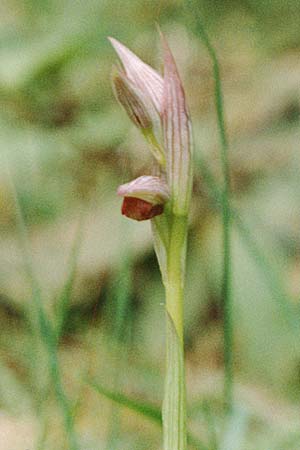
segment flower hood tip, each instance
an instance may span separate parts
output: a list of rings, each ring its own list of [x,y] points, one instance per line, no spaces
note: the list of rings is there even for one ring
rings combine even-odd
[[[157,112],[160,112],[162,103],[163,85],[163,80],[159,73],[156,71],[149,65],[144,62],[127,47],[116,39],[108,36],[108,39],[114,48],[122,63],[127,76],[151,101]]]

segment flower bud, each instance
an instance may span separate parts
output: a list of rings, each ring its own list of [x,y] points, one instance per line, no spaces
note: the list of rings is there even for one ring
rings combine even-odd
[[[161,109],[161,103],[163,92],[163,81],[161,76],[151,67],[145,63],[124,45],[114,38],[109,37],[109,39],[123,64],[127,78],[138,88],[143,92],[152,103],[157,112],[160,113]]]
[[[124,108],[129,117],[135,125],[139,128],[143,130],[152,129],[152,121],[151,116],[153,108],[151,104],[147,100],[140,90],[127,78],[125,74],[119,72],[113,75],[113,82],[114,90],[116,97],[120,103]]]
[[[161,168],[165,169],[166,163],[165,152],[161,145],[162,135],[160,114],[162,105],[163,83],[162,77],[153,69],[141,60],[132,52],[126,47],[114,38],[109,38],[119,57],[123,65],[124,71],[118,71],[113,78],[114,91],[117,98],[126,111],[128,115],[133,122],[142,132],[149,145],[151,152]]]

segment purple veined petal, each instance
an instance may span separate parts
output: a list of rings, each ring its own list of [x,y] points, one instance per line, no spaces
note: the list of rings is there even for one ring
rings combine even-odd
[[[141,91],[149,97],[158,113],[161,112],[163,89],[163,79],[155,70],[145,63],[130,50],[116,39],[111,37],[108,38],[116,51],[123,64],[127,76]]]
[[[191,162],[192,156],[192,147],[191,126],[183,88],[176,64],[167,42],[163,35],[161,35],[164,57],[164,85],[162,105],[162,118],[164,137],[164,141],[167,164],[166,168],[167,176],[167,181],[170,189],[173,213],[184,215],[188,213],[191,192],[192,180],[192,166]]]
[[[131,182],[124,184],[119,187],[117,191],[118,195],[125,197],[132,197],[140,199],[155,205],[163,204],[169,200],[169,190],[167,185],[160,177],[152,176],[148,176],[144,175],[139,177]]]
[[[133,82],[129,79],[126,74],[119,71],[115,71],[112,76],[112,80],[115,96],[123,107],[129,117],[136,126],[141,129],[152,129],[153,126],[152,119],[154,113],[154,109],[152,104],[139,88],[135,86]]]
[[[118,101],[122,105],[131,121],[139,128],[147,141],[150,149],[155,159],[161,167],[165,167],[165,159],[164,150],[160,144],[162,139],[161,132],[161,120],[151,101],[148,96],[143,93],[128,77],[124,71],[120,70],[114,70],[112,78],[113,90]]]

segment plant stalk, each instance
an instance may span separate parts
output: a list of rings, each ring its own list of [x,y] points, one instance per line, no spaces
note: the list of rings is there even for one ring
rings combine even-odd
[[[185,269],[185,260],[187,229],[187,218],[184,216],[171,215],[171,223],[170,236],[167,254],[167,273],[165,285],[166,301],[166,318],[167,322],[166,345],[166,353],[167,369],[163,410],[164,450],[186,450],[187,446],[186,427],[186,389],[184,363],[184,341],[183,318],[184,285]]]
[[[165,287],[166,293],[166,309],[172,320],[182,345],[183,347],[183,301],[185,269],[185,251],[187,227],[187,220],[185,216],[177,216],[173,216],[167,259],[167,282]]]

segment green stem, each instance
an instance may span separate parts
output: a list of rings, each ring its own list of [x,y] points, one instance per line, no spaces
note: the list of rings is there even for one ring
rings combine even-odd
[[[164,441],[164,450],[186,450],[186,404],[184,362],[184,343],[183,320],[184,281],[185,263],[185,253],[187,229],[187,217],[172,215],[170,222],[171,224],[169,242],[167,253],[167,271],[165,284],[166,298],[167,323],[166,346],[167,370],[163,411]]]
[[[153,155],[157,161],[162,167],[166,167],[166,162],[165,158],[164,151],[157,140],[152,128],[148,128],[150,129],[144,129],[143,128],[142,133],[145,138],[150,145],[150,149]]]
[[[183,302],[184,274],[185,247],[187,228],[187,220],[185,216],[177,216],[173,215],[167,258],[167,282],[165,287],[166,293],[166,309],[173,322],[179,338],[183,346]]]
[[[215,101],[220,140],[221,157],[223,176],[222,209],[223,235],[223,275],[222,292],[224,321],[223,325],[224,341],[224,360],[225,374],[224,397],[226,407],[228,412],[232,411],[233,395],[233,332],[232,309],[231,282],[232,273],[231,266],[231,224],[230,201],[230,169],[228,155],[228,143],[224,116],[222,87],[221,83],[220,68],[216,52],[203,25],[198,13],[196,13],[198,30],[202,40],[206,47],[212,61],[215,86]]]
[[[214,60],[215,97],[221,145],[221,155],[224,183],[222,204],[223,238],[223,285],[222,294],[224,305],[224,353],[225,375],[225,387],[224,391],[225,403],[229,412],[232,408],[233,398],[233,331],[232,308],[231,283],[231,225],[230,202],[230,172],[228,154],[228,145],[225,126],[223,107],[223,102],[219,66],[217,58],[213,50]]]

